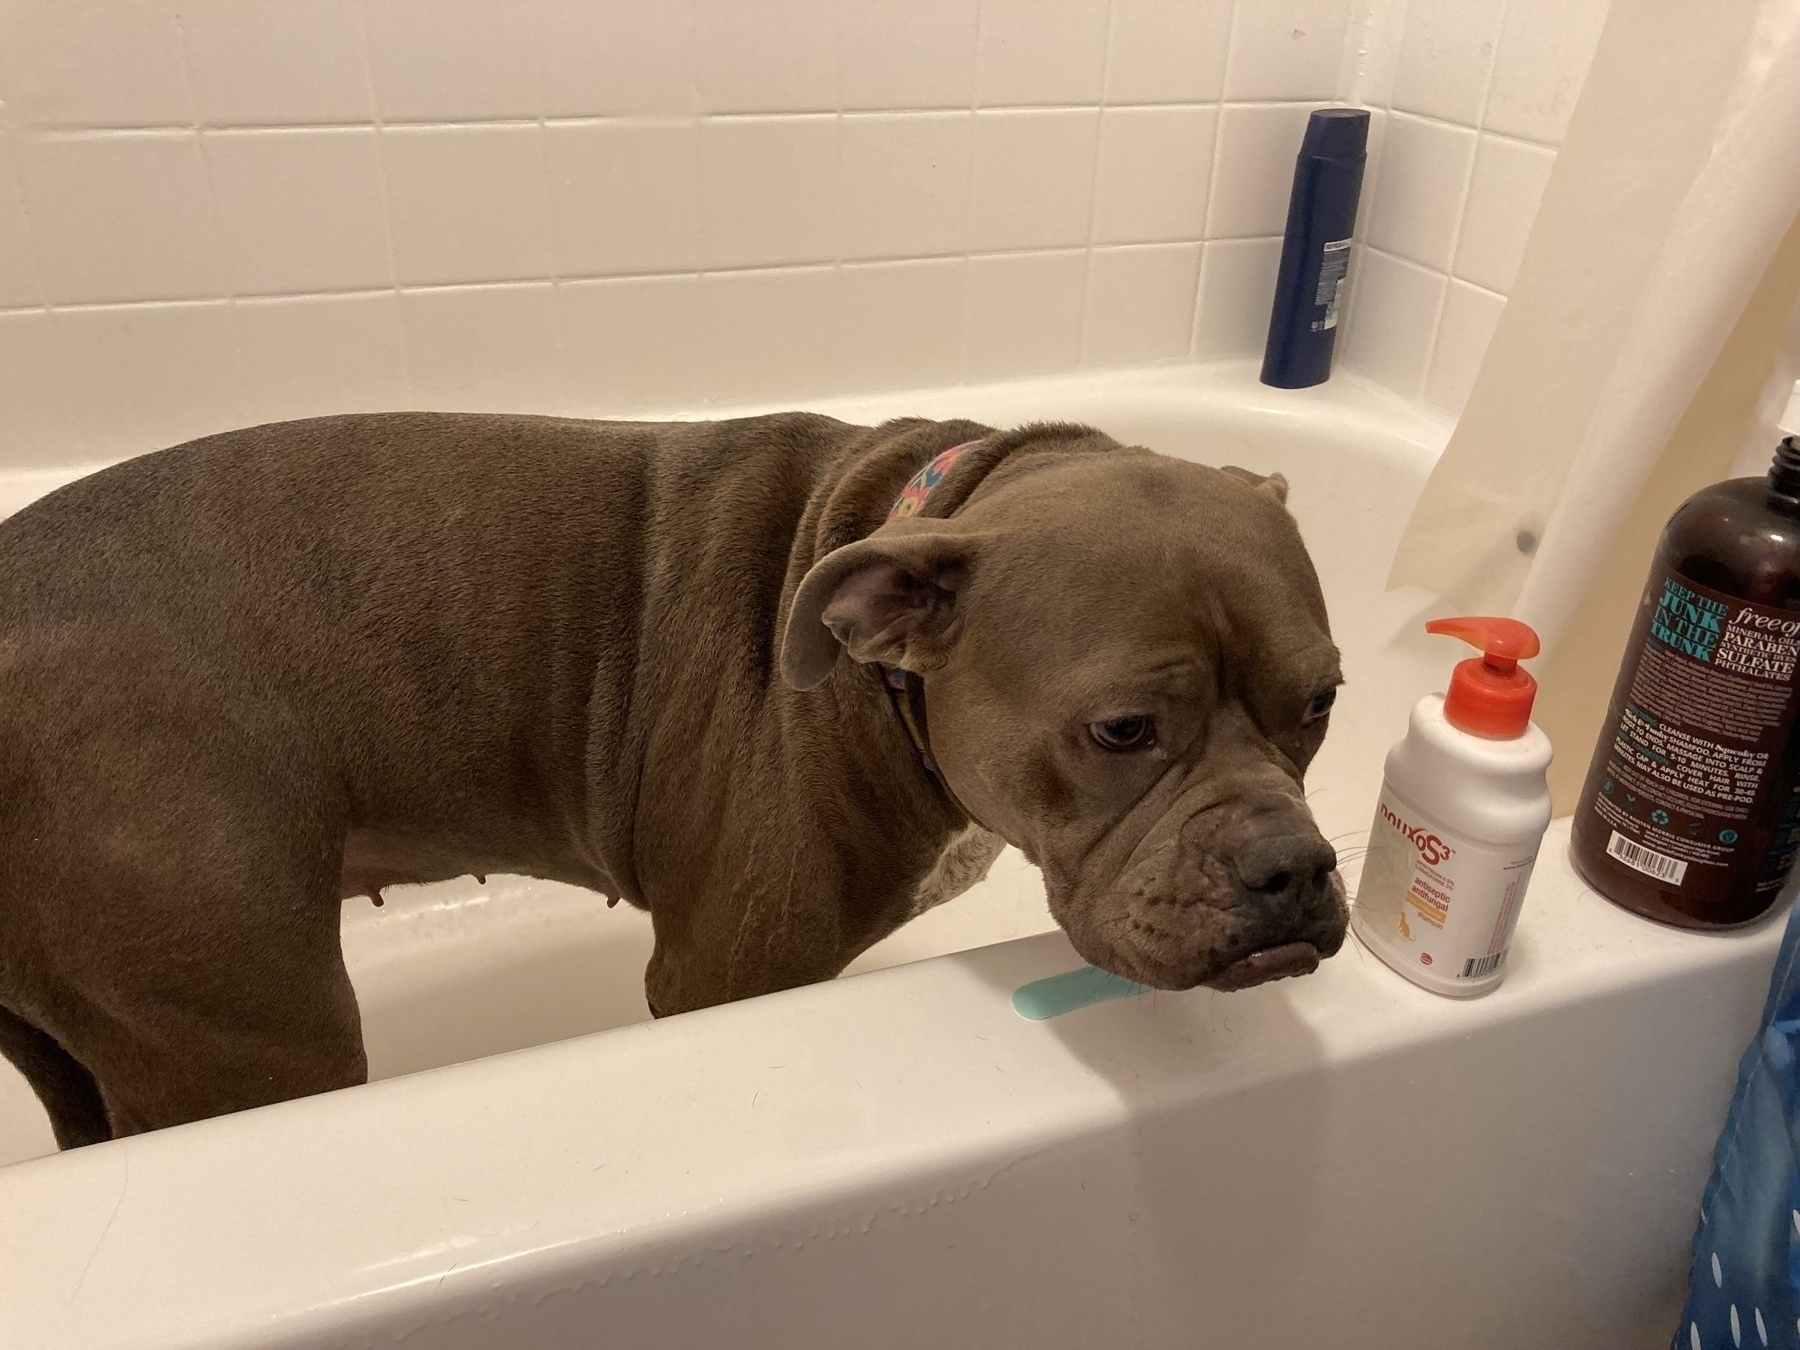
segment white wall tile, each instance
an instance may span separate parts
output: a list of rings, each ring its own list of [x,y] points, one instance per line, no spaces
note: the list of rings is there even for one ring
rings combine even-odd
[[[1366,0],[1352,15],[1346,38],[1345,60],[1340,72],[1338,95],[1371,107],[1386,107],[1391,99],[1403,42],[1408,5],[1401,0]]]
[[[837,304],[840,315],[841,378],[846,388],[872,391],[954,385],[960,375],[966,296],[967,262],[961,258],[849,265],[839,271]]]
[[[677,116],[697,111],[693,73],[691,7],[685,0],[628,0],[600,5],[591,0],[539,0],[544,112],[549,116]]]
[[[252,124],[274,125],[366,121],[374,112],[359,5],[353,0],[309,0],[304,4],[259,3],[254,0],[183,0],[180,13],[200,120],[213,125]]]
[[[1599,32],[1605,0],[835,0],[517,0],[140,0],[0,0],[0,307],[237,297],[222,321],[207,305],[108,311],[89,325],[109,358],[141,363],[112,404],[73,420],[83,390],[60,384],[58,417],[30,411],[77,329],[34,314],[56,338],[24,389],[15,369],[0,376],[0,454],[20,419],[77,446],[85,435],[122,436],[141,405],[151,426],[177,425],[164,383],[205,416],[221,405],[294,415],[338,398],[371,405],[397,388],[451,406],[667,410],[713,397],[742,402],[1152,360],[1187,349],[1205,359],[1260,353],[1294,162],[1309,110],[1350,90],[1396,101],[1392,147],[1376,110],[1360,235],[1394,254],[1359,249],[1344,342],[1372,371],[1450,407],[1461,398],[1499,291],[1509,286],[1552,156],[1528,143],[1559,139]],[[191,335],[217,362],[210,374],[162,345]],[[24,133],[34,121],[55,128],[164,126],[165,133]],[[1479,120],[1490,62],[1493,88],[1481,147],[1450,125]],[[1400,258],[1452,271],[1476,286],[1447,286]],[[20,192],[11,192],[4,137],[12,137]]]
[[[1113,0],[1105,93],[1110,104],[1200,102],[1216,101],[1221,96],[1233,8],[1231,0]]]
[[[1456,240],[1457,227],[1471,172],[1477,140],[1475,131],[1396,113],[1390,117],[1365,237],[1372,246],[1438,270],[1448,270]]]
[[[889,0],[845,0],[838,17],[841,28],[841,105],[846,109],[887,109],[970,108],[974,97],[975,58],[979,5],[968,0],[910,0],[902,6]]]
[[[365,0],[368,52],[377,106],[387,121],[439,121],[537,116],[541,109],[533,6],[525,3],[496,4],[488,0]]]
[[[0,308],[40,304],[43,300],[22,196],[16,172],[16,159],[11,138],[0,132]]]
[[[846,115],[841,124],[842,183],[839,206],[842,213],[842,255],[847,258],[896,258],[962,252],[966,247],[973,122],[971,113],[950,113]]]
[[[1510,293],[1557,153],[1545,147],[1484,135],[1478,148],[1453,269],[1456,275],[1495,292]]]
[[[548,220],[541,132],[534,125],[387,129],[381,138],[396,269],[401,284],[465,283],[549,275]]]
[[[1339,360],[1408,399],[1421,397],[1447,281],[1445,276],[1369,248],[1356,249],[1351,266],[1355,294],[1338,351]]]
[[[1195,307],[1202,246],[1196,243],[1094,249],[1089,261],[1083,323],[1082,364],[1089,367],[1116,366],[1188,357]]]
[[[972,381],[1008,378],[1073,369],[1079,360],[1086,258],[1081,251],[977,257],[969,261],[969,301],[964,366],[965,379]]]
[[[53,332],[56,316],[42,310],[0,313],[0,467],[10,468],[87,457],[89,453],[76,432],[70,411],[88,381],[101,378],[96,368],[83,365],[65,370]]]
[[[1366,148],[1365,168],[1360,190],[1356,228],[1359,235],[1366,234],[1372,213],[1374,196],[1386,141],[1386,134],[1392,115],[1387,109],[1372,108],[1368,110],[1370,115]]]
[[[674,412],[697,408],[703,396],[703,354],[706,339],[700,276],[644,277],[571,282],[557,288],[557,305],[566,402],[576,415],[604,416],[651,411]]]
[[[976,95],[982,107],[1097,103],[1103,86],[1107,39],[1107,0],[983,0],[981,8]]]
[[[1236,5],[1224,83],[1224,97],[1230,100],[1326,100],[1336,95],[1352,7],[1351,0],[1245,0]]]
[[[197,136],[187,132],[159,132],[114,136],[83,134],[27,140],[20,144],[19,169],[50,301],[60,304],[217,296],[223,293],[223,273],[210,211],[208,187]]]
[[[399,299],[414,406],[431,410],[470,411],[556,412],[562,408],[555,288],[545,282],[403,292]]]
[[[1282,241],[1278,238],[1211,240],[1204,245],[1192,352],[1198,360],[1261,356],[1265,344]]]
[[[1226,106],[1220,110],[1221,127],[1208,206],[1207,233],[1209,238],[1266,236],[1283,232],[1297,158],[1312,108],[1306,104],[1281,106]]]
[[[699,179],[699,128],[694,122],[610,121],[548,126],[545,130],[555,242],[554,263],[558,276],[588,276],[682,270],[696,267],[698,255]]]
[[[1598,43],[1609,5],[1608,0],[1510,0],[1501,30],[1483,126],[1484,130],[1559,145]]]
[[[1507,299],[1503,296],[1452,279],[1448,288],[1425,389],[1427,401],[1453,414],[1459,414],[1467,400]]]
[[[1087,241],[1100,117],[1097,110],[978,112],[975,130],[975,161],[970,223],[972,246],[979,250],[1040,248],[1083,243]]]
[[[373,294],[242,300],[233,305],[233,326],[252,423],[360,411],[395,410],[413,405],[407,380],[397,296],[392,291]]]
[[[379,150],[373,128],[220,132],[207,133],[203,143],[217,199],[230,285],[234,294],[268,294],[392,285]]]
[[[0,83],[13,118],[29,124],[59,126],[143,126],[188,124],[193,112],[186,85],[182,45],[173,5],[165,0],[135,0],[127,5],[110,0],[42,0],[0,6]]]
[[[1108,108],[1102,112],[1100,154],[1094,213],[1094,238],[1104,243],[1199,239],[1203,235],[1217,113],[1215,107],[1187,108]]]
[[[707,267],[744,267],[833,260],[838,246],[838,122],[833,116],[709,120],[701,126],[701,258]]]
[[[837,274],[832,268],[796,268],[711,275],[702,278],[702,300],[705,336],[701,346],[701,365],[710,402],[784,402],[837,389],[841,350]]]
[[[65,386],[73,388],[72,405],[82,439],[90,453],[109,458],[166,447],[244,424],[248,421],[228,303],[220,302],[76,309],[56,312],[51,329]]]
[[[1478,126],[1506,0],[1416,0],[1406,6],[1404,30],[1390,99],[1393,108],[1470,126]]]
[[[746,3],[742,0],[693,0],[695,76],[702,111],[721,113],[832,111],[838,104],[837,0],[783,0],[779,3]]]

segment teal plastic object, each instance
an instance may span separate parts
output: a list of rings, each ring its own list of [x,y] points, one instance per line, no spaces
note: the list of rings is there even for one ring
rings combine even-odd
[[[1090,965],[1085,965],[1077,969],[1028,983],[1018,988],[1011,997],[1016,1012],[1031,1020],[1043,1021],[1092,1004],[1137,995],[1147,991],[1147,987]]]

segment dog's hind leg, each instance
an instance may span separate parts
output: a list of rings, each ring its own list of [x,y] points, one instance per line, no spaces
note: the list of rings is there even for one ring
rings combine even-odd
[[[362,1083],[368,1077],[356,999],[338,947],[337,898],[331,890],[265,887],[253,898],[244,885],[197,877],[181,896],[183,912],[148,930],[111,931],[110,918],[95,924],[93,956],[65,972],[70,984],[54,992],[57,1012],[56,1040],[93,1075],[113,1137],[151,1130]]]
[[[66,758],[59,790],[22,803],[36,815],[28,846],[0,851],[0,886],[7,891],[0,918],[12,1007],[23,1012],[93,1076],[115,1137],[361,1083],[367,1078],[359,1014],[338,941],[344,830],[340,810],[303,760],[267,751],[225,760],[167,743],[141,750],[132,793],[107,792],[105,756]]]
[[[147,904],[140,895],[127,909],[139,917],[132,931],[94,932],[96,957],[74,976],[81,1001],[60,1000],[58,1038],[95,1076],[114,1136],[136,1133],[363,1083],[368,1077],[358,1007],[339,946],[335,864],[326,876],[307,877],[290,854],[287,863],[214,870]],[[165,899],[180,911],[152,918]],[[116,878],[110,895],[118,898],[128,882]],[[111,929],[110,915],[94,927]]]
[[[91,1074],[51,1036],[10,1011],[0,1007],[0,1052],[25,1078],[47,1112],[58,1148],[68,1149],[111,1139],[112,1132],[98,1085]]]

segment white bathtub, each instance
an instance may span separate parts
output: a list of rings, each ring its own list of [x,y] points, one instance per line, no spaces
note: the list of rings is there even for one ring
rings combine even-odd
[[[1541,859],[1506,984],[1481,1001],[1445,1001],[1408,986],[1352,944],[1314,976],[1238,994],[1154,994],[1031,1024],[1009,1007],[1016,985],[1078,964],[1047,917],[1037,876],[1009,850],[988,882],[895,935],[855,964],[861,976],[649,1025],[640,990],[648,921],[565,887],[508,878],[391,892],[385,909],[346,904],[345,945],[362,1004],[372,1073],[389,1081],[0,1169],[0,1346],[806,1346],[1635,1347],[1667,1343],[1710,1148],[1774,958],[1776,926],[1727,937],[1680,934],[1632,918],[1585,891],[1566,865],[1566,823],[1558,823]],[[1399,528],[1448,429],[1347,378],[1298,394],[1262,389],[1246,367],[1221,365],[932,392],[818,406],[860,421],[917,411],[997,422],[1071,417],[1175,455],[1283,472],[1322,579],[1349,681],[1308,785],[1324,832],[1350,845],[1368,828],[1383,755],[1416,696],[1441,684],[1457,649],[1420,632],[1429,597],[1380,590]],[[0,1162],[48,1150],[49,1131],[16,1075],[0,1074]],[[1,509],[70,476],[49,471],[0,486]]]

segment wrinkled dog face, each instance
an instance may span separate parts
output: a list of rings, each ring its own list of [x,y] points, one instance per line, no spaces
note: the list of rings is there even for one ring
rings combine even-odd
[[[854,568],[831,588],[821,616],[852,654],[925,672],[932,751],[962,805],[1043,868],[1052,912],[1087,961],[1144,984],[1176,990],[1204,984],[1231,990],[1310,970],[1342,945],[1348,915],[1334,856],[1303,800],[1302,775],[1322,742],[1340,673],[1317,581],[1284,500],[1286,484],[1131,451],[1094,456],[1012,455],[951,519],[894,522],[858,545],[884,561]]]

